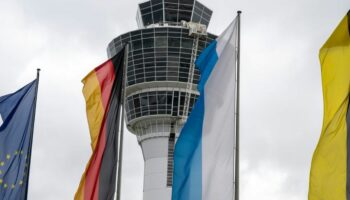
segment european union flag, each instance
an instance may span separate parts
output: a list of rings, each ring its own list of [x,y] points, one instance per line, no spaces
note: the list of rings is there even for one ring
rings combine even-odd
[[[34,124],[38,79],[37,79],[12,94],[6,95],[0,97],[0,200],[20,200],[27,199],[28,181],[33,133],[33,128]]]

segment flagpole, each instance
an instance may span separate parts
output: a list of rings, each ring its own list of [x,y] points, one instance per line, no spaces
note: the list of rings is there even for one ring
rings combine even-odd
[[[38,90],[40,74],[40,68],[37,68],[36,86],[35,91],[35,96],[33,108],[33,113],[32,128],[30,134],[29,152],[29,158],[27,155],[28,163],[27,176],[28,180],[27,181],[25,195],[25,199],[28,199],[28,195],[29,181],[31,160],[32,150],[33,136],[35,120],[36,112],[36,108],[37,100]]]
[[[235,160],[236,160],[235,165],[235,200],[239,200],[239,125],[240,97],[240,33],[240,29],[241,15],[242,11],[237,11],[238,28],[237,45],[237,64],[236,75],[237,79],[236,92],[236,130],[235,139],[236,143]]]
[[[122,171],[123,151],[123,146],[124,126],[124,118],[125,114],[124,112],[125,108],[124,103],[125,98],[126,78],[126,72],[128,60],[128,54],[129,44],[127,44],[124,51],[124,57],[123,74],[122,93],[122,97],[121,103],[122,107],[121,120],[120,140],[119,153],[118,159],[119,159],[118,165],[117,186],[117,191],[116,200],[120,200],[121,196],[121,189]]]

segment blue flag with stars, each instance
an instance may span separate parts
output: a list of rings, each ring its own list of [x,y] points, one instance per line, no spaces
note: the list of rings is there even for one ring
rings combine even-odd
[[[35,80],[14,93],[0,97],[0,200],[22,200],[27,199],[28,181],[33,133],[34,122],[38,81]]]

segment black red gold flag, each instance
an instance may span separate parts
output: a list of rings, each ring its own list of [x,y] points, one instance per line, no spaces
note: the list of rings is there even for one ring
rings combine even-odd
[[[122,96],[123,69],[124,57],[124,49],[123,49],[113,57],[90,72],[82,81],[84,85],[83,92],[86,102],[86,108],[89,127],[91,140],[91,145],[93,152],[89,162],[82,177],[78,190],[75,195],[75,200],[109,200],[113,199],[115,189],[118,149],[118,135]]]

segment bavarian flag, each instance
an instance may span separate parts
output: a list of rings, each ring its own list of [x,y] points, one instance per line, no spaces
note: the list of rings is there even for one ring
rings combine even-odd
[[[86,108],[91,140],[91,145],[93,152],[81,180],[78,190],[75,195],[75,200],[109,200],[113,199],[115,189],[118,147],[118,139],[117,141],[119,126],[119,113],[121,109],[123,73],[124,48],[119,53],[90,72],[82,81],[84,85],[83,92],[86,102]]]
[[[0,97],[0,200],[23,200],[27,199],[30,164],[33,134],[35,115],[38,84],[38,79],[36,79],[19,90],[14,93],[3,96]]]
[[[330,37],[320,50],[319,57],[321,65],[324,106],[324,115],[323,126],[319,142],[313,156],[310,177],[308,200],[350,200],[350,125],[349,102],[350,80],[350,24],[349,22],[350,12],[348,12]]]

